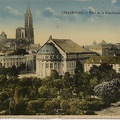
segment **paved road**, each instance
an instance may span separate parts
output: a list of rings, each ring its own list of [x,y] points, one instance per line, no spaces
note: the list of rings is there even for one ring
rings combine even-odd
[[[119,115],[120,117],[120,101],[116,103],[113,103],[111,107],[104,109],[100,111],[95,112],[99,115],[105,115],[118,116]]]

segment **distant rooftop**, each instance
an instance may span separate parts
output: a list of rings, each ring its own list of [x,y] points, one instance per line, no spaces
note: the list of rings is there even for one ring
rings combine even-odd
[[[92,63],[97,64],[106,63],[111,64],[120,63],[120,56],[93,56],[89,58],[86,62],[88,64],[94,64]]]

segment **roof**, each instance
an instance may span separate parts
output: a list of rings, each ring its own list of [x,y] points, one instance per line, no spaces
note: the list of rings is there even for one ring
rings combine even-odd
[[[103,63],[114,64],[120,64],[120,56],[93,56],[89,58],[86,62],[88,64],[99,64]]]
[[[44,54],[48,55],[55,54],[56,55],[57,54],[61,55],[60,54],[57,48],[55,47],[53,43],[47,43],[43,45],[40,49],[37,54]]]
[[[52,39],[54,42],[55,43],[65,52],[68,53],[76,53],[87,52],[89,52],[77,44],[72,41],[73,40],[67,39]]]
[[[4,31],[1,33],[1,36],[5,36],[6,35]]]
[[[0,60],[3,59],[11,59],[9,58],[13,59],[22,58],[27,58],[25,56],[19,55],[7,55],[5,56],[0,56]]]

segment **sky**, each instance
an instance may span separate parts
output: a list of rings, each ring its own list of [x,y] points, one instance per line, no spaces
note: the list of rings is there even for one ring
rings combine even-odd
[[[104,40],[108,43],[120,43],[120,0],[0,0],[0,32],[1,34],[3,30],[6,33],[8,38],[15,38],[16,32],[16,28],[20,27],[24,27],[24,20],[27,7],[29,2],[30,7],[33,18],[33,25],[34,29],[35,43],[40,43],[40,45],[42,45],[48,40],[50,35],[52,35],[52,38],[59,39],[70,39],[80,45],[88,45],[92,44],[94,40],[98,43],[99,43],[103,40]]]

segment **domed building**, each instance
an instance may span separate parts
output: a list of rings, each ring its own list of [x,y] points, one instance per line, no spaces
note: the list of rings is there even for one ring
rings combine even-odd
[[[74,74],[74,71],[76,67],[76,61],[79,60],[83,63],[83,62],[91,56],[96,55],[96,53],[92,52],[90,52],[86,50],[72,41],[68,39],[52,39],[52,36],[50,36],[49,40],[41,47],[37,53],[36,58],[36,73],[39,77],[43,78],[51,75],[51,71],[54,70],[56,70],[60,76],[65,74],[65,72],[69,72],[70,74]]]

